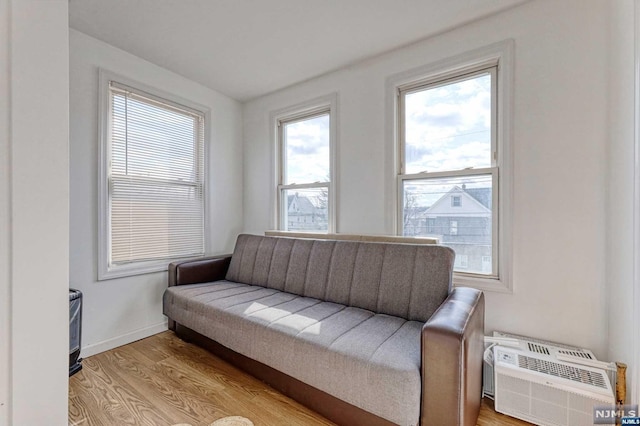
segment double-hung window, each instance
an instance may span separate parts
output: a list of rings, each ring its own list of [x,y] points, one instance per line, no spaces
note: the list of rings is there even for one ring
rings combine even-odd
[[[205,112],[138,88],[102,73],[103,92],[101,188],[100,278],[104,279],[166,269],[167,264],[173,259],[203,255],[205,250],[204,233],[205,217],[204,166]]]
[[[449,70],[433,69],[428,74],[396,85],[397,137],[398,144],[397,185],[397,227],[400,235],[437,237],[441,243],[454,249],[458,260],[454,266],[454,283],[489,288],[506,288],[508,234],[509,168],[506,124],[507,114],[501,102],[507,104],[505,69],[503,61],[509,58],[509,43],[486,58],[467,60],[463,65],[449,66]]]
[[[333,160],[335,140],[335,96],[331,96],[280,112],[274,116],[276,134],[278,159],[277,194],[277,229],[285,231],[320,233],[335,232],[335,208]]]

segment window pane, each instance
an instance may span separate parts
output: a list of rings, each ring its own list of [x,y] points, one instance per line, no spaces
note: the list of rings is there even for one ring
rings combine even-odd
[[[460,81],[405,94],[405,174],[452,170],[459,170],[471,167],[478,168],[491,167],[491,74],[482,74]]]
[[[491,274],[490,260],[492,255],[492,175],[476,175],[460,177],[404,180],[403,230],[405,236],[428,236],[437,237],[441,243],[454,249],[458,259],[454,267],[456,271]]]
[[[283,124],[284,128],[283,137],[285,157],[284,184],[298,184],[320,182],[328,182],[330,174],[330,117],[328,113],[323,115],[303,120]]]
[[[290,231],[317,231],[328,232],[328,188],[313,188],[311,189],[295,189],[283,190],[282,202],[285,204],[282,210],[284,218],[284,229]]]

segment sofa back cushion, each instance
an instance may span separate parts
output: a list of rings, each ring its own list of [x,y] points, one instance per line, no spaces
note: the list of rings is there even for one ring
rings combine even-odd
[[[243,234],[238,237],[226,279],[231,281],[263,286],[299,295],[365,309],[378,313],[392,315],[411,320],[426,322],[450,293],[454,258],[454,251],[445,246],[300,239],[259,236]]]

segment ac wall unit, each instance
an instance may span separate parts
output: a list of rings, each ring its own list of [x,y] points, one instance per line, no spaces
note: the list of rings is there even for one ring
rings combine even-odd
[[[590,350],[567,345],[519,335],[494,331],[493,338],[514,339],[518,341],[518,348],[522,351],[551,356],[557,359],[558,355],[562,355],[588,360],[597,360],[595,356]]]
[[[516,348],[496,346],[493,348],[494,356],[495,404],[496,411],[540,425],[551,426],[581,426],[593,423],[593,406],[614,405],[614,393],[605,369],[556,360],[547,355],[522,351]]]
[[[548,356],[555,360],[561,359],[565,361],[572,358],[575,362],[581,360],[588,363],[590,361],[598,361],[592,351],[586,349],[520,335],[494,331],[492,338],[486,338],[487,342],[492,341],[501,341],[501,344],[516,348],[524,353]],[[485,359],[483,371],[483,395],[493,397],[495,393],[494,374],[493,363]],[[615,379],[610,376],[610,381]]]

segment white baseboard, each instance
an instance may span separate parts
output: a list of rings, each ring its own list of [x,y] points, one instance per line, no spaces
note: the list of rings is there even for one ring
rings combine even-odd
[[[100,342],[82,347],[80,357],[84,358],[101,353],[138,340],[160,333],[168,329],[167,321],[130,332],[126,334],[119,336]]]

